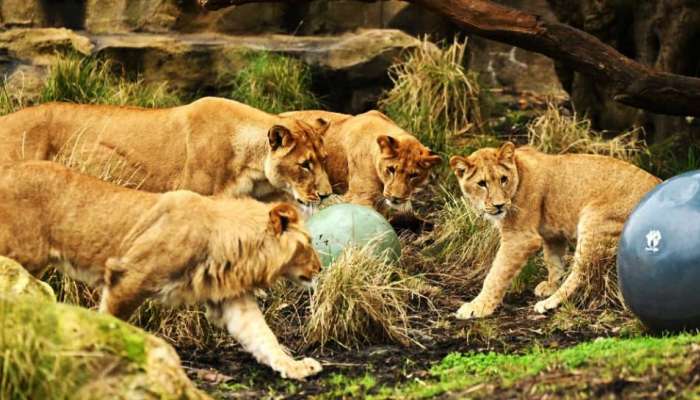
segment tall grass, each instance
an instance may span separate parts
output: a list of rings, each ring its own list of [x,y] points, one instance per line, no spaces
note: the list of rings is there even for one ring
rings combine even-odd
[[[548,103],[546,110],[528,125],[528,144],[543,152],[553,154],[575,153],[598,154],[612,157],[634,163],[638,162],[639,158],[647,149],[646,143],[638,137],[642,133],[638,130],[634,130],[620,134],[611,139],[604,138],[602,134],[591,129],[591,120],[581,118],[575,113],[567,116],[562,110],[552,103]]]
[[[147,84],[140,80],[130,81],[124,76],[115,73],[116,66],[110,61],[91,57],[83,57],[78,55],[68,54],[57,59],[49,68],[49,73],[41,94],[40,102],[60,101],[87,104],[129,105],[143,107],[166,107],[181,104],[182,101],[178,95],[169,91],[166,83],[156,85],[152,84]]]
[[[476,74],[464,68],[464,62],[466,43],[455,40],[452,44],[444,49],[439,49],[426,38],[418,48],[409,54],[401,61],[391,67],[389,73],[394,85],[379,102],[380,108],[399,125],[416,135],[421,141],[435,151],[443,152],[448,149],[449,141],[454,136],[466,133],[480,133],[484,125],[481,103],[482,93]]]
[[[442,272],[455,273],[464,279],[467,285],[479,286],[489,269],[498,247],[499,241],[499,233],[492,224],[484,218],[463,198],[459,192],[443,189],[440,196],[443,206],[431,216],[435,222],[435,231],[421,239],[422,253],[426,263],[430,265],[439,265]]]
[[[23,94],[23,91],[19,90],[14,92],[10,92],[7,87],[7,82],[4,78],[0,83],[0,116],[2,116],[16,111],[24,107],[27,102]]]
[[[317,289],[312,293],[310,301],[310,313],[305,328],[306,343],[324,346],[329,343],[335,343],[347,348],[356,348],[360,345],[388,340],[404,344],[417,343],[410,337],[410,299],[423,298],[421,292],[423,285],[421,278],[407,275],[400,266],[395,263],[381,261],[373,256],[371,247],[346,249],[339,259],[321,272]]]
[[[246,55],[247,65],[235,75],[232,83],[233,87],[230,98],[271,113],[276,114],[288,111],[320,108],[320,101],[311,89],[311,70],[309,66],[301,61],[293,58],[266,52],[251,52]]]

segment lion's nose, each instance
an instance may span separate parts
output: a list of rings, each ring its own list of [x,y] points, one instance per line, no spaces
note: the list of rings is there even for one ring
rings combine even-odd
[[[331,193],[318,193],[318,197],[319,196],[321,200],[323,200],[331,196]]]
[[[493,204],[493,205],[499,212],[502,211],[505,205],[505,203],[501,203],[499,204]]]

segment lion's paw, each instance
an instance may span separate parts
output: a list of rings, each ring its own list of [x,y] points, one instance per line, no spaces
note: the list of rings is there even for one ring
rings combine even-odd
[[[464,303],[458,310],[454,316],[458,319],[466,320],[468,319],[485,317],[491,315],[494,311],[492,307],[487,307],[482,303],[471,301],[473,302]]]
[[[537,313],[543,314],[549,311],[558,307],[561,301],[554,297],[550,297],[546,299],[541,301],[540,301],[535,304],[534,309]]]
[[[283,363],[283,365],[279,369],[282,376],[284,378],[303,380],[307,377],[317,374],[323,369],[320,363],[316,360],[312,358],[305,358],[301,360],[289,360]]]
[[[534,294],[538,297],[546,297],[550,296],[555,293],[558,288],[556,284],[551,283],[548,281],[543,281],[538,284],[534,290]]]

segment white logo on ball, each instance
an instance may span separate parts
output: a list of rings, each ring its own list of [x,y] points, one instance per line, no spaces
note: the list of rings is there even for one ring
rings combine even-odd
[[[645,249],[646,251],[655,253],[659,251],[659,245],[662,238],[660,230],[650,230],[646,236],[646,241],[647,245]]]

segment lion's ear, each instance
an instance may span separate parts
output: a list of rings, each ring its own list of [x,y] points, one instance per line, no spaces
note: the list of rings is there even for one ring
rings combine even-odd
[[[280,235],[286,231],[290,225],[299,222],[299,216],[295,207],[285,202],[274,207],[269,214],[270,219],[269,223],[276,235]]]
[[[274,151],[282,147],[288,147],[294,144],[294,140],[290,130],[284,126],[278,125],[274,125],[268,132],[268,136],[270,147]]]
[[[460,156],[452,156],[450,159],[450,166],[453,171],[457,177],[462,178],[469,169],[471,165],[467,158]]]
[[[377,142],[380,148],[382,155],[386,158],[391,158],[396,157],[399,148],[399,144],[398,140],[391,136],[386,135],[382,135],[377,138]]]
[[[513,162],[515,153],[515,146],[512,142],[508,141],[501,145],[498,151],[498,156],[499,160],[503,160]]]
[[[428,155],[422,157],[420,162],[420,166],[425,169],[429,169],[436,165],[440,164],[442,162],[442,158],[436,153],[429,151]]]
[[[325,135],[325,134],[330,126],[330,121],[320,117],[316,119],[315,123],[315,127],[320,135]]]

